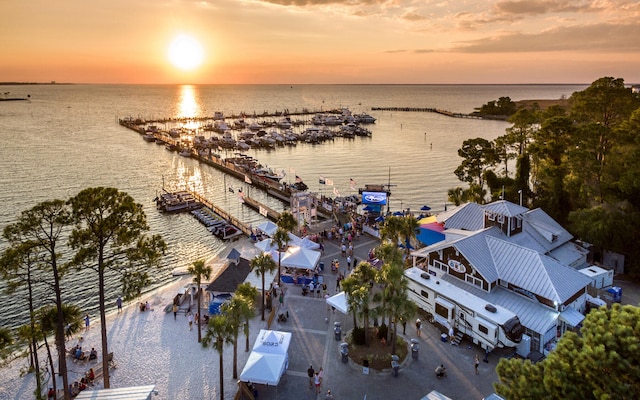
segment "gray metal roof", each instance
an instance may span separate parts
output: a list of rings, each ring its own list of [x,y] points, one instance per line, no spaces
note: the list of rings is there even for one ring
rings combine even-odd
[[[481,206],[476,203],[466,203],[453,209],[437,215],[438,222],[445,222],[445,229],[460,229],[474,231],[479,230],[484,228],[484,212]]]
[[[525,207],[521,206],[505,200],[500,200],[488,204],[483,207],[484,209],[495,213],[504,215],[508,217],[512,217],[526,213],[529,209]]]
[[[524,215],[523,226],[523,231],[527,232],[537,243],[544,247],[547,253],[556,248],[573,239],[572,235],[545,212],[539,208],[531,210]]]

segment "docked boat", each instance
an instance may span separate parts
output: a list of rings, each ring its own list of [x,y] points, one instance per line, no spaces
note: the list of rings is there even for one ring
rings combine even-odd
[[[355,114],[355,118],[358,123],[366,124],[370,124],[375,123],[376,119],[372,116],[368,114],[365,113]]]
[[[179,155],[183,157],[191,157],[192,154],[191,149],[187,148],[183,148],[183,149],[179,151]]]
[[[284,175],[278,173],[270,168],[261,167],[256,169],[251,172],[258,177],[270,179],[274,181],[279,182],[284,178]]]
[[[150,133],[146,133],[141,137],[147,142],[155,142],[155,137],[153,133],[149,132]]]
[[[178,192],[166,192],[156,198],[156,203],[157,207],[161,212],[170,213],[175,213],[195,210],[203,207],[203,204],[195,199],[192,194],[186,191],[182,191]]]

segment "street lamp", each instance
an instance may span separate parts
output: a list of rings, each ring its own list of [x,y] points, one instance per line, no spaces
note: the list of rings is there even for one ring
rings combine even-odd
[[[518,191],[519,195],[519,203],[521,207],[523,203],[523,191],[521,190]]]

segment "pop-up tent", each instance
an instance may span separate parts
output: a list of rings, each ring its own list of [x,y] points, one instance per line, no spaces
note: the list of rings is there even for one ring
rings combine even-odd
[[[327,304],[333,307],[342,313],[347,315],[348,309],[348,305],[345,291],[341,291],[335,295],[330,297],[326,299]]]
[[[286,253],[283,254],[281,261],[281,265],[286,267],[302,269],[315,269],[320,259],[321,255],[319,251],[312,250],[301,247],[289,247]]]
[[[270,221],[266,221],[264,222],[259,224],[256,228],[264,233],[269,236],[273,236],[273,235],[277,229],[277,225],[274,223]]]
[[[240,376],[240,381],[276,386],[284,373],[288,366],[288,348],[291,340],[292,334],[288,332],[275,331],[262,329],[260,332],[245,366]]]

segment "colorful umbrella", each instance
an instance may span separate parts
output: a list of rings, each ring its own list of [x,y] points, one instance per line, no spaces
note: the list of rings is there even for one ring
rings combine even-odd
[[[420,226],[417,231],[416,238],[421,242],[426,245],[430,245],[441,241],[445,239],[445,235],[442,233],[444,230],[444,224],[437,222],[436,216],[431,216],[422,219],[418,222]]]

